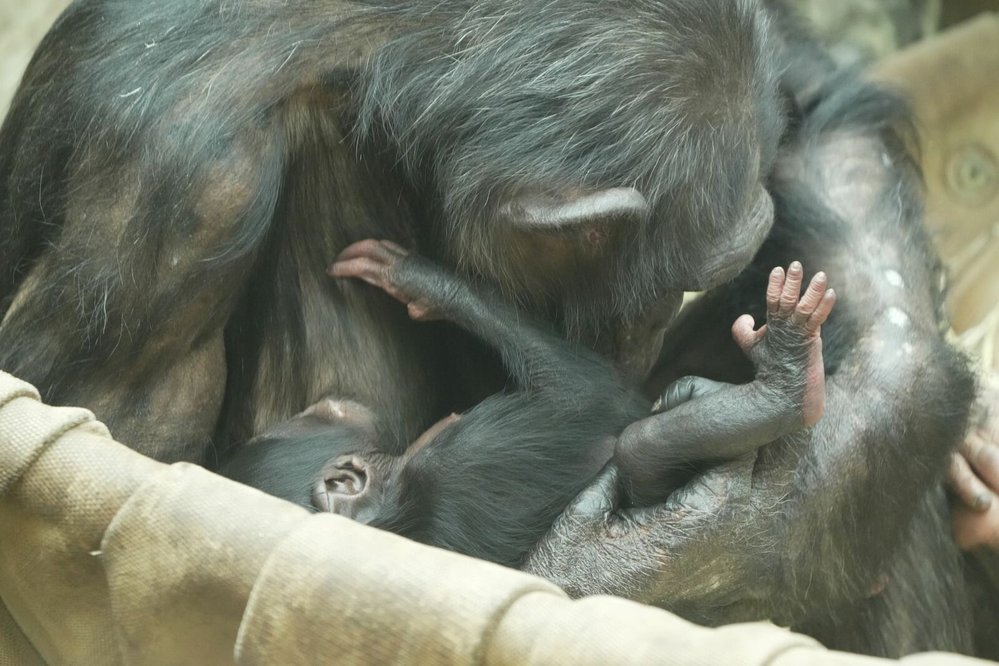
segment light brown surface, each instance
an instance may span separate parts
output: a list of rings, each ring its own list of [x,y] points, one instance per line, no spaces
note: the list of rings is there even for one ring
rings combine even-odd
[[[941,12],[942,0],[791,0],[790,3],[815,27],[815,34],[827,47],[838,63],[848,66],[875,60],[935,32]],[[951,4],[964,2],[962,0],[948,0]]]

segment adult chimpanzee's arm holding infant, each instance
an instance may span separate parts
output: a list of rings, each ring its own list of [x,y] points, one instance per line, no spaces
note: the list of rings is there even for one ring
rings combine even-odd
[[[939,486],[949,452],[964,431],[975,385],[964,358],[942,341],[942,271],[923,229],[919,174],[896,131],[907,127],[899,106],[883,92],[850,82],[817,92],[795,140],[784,147],[770,184],[778,211],[774,231],[750,268],[734,283],[705,296],[666,337],[664,361],[653,378],[652,389],[689,373],[737,380],[742,363],[724,331],[727,318],[753,307],[741,297],[766,278],[765,268],[794,256],[826,270],[843,298],[823,329],[827,386],[826,416],[812,428],[764,448],[756,460],[710,472],[659,507],[623,510],[612,468],[575,502],[527,561],[526,569],[555,580],[575,594],[611,593],[651,602],[713,623],[766,616],[808,630],[836,645],[890,655],[939,646],[970,650],[957,554],[949,537],[945,502]]]
[[[825,273],[816,274],[799,300],[803,271],[801,264],[793,261],[786,275],[779,266],[771,271],[766,292],[766,326],[754,331],[754,318],[748,314],[740,317],[732,327],[733,338],[755,365],[755,380],[742,385],[722,384],[691,375],[671,383],[657,403],[665,412],[629,425],[618,440],[614,456],[631,505],[648,505],[665,500],[664,489],[675,489],[690,477],[694,463],[716,463],[743,455],[784,436],[815,424],[821,418],[825,403],[824,374],[820,330],[835,302],[835,291],[828,289]]]
[[[377,449],[378,438],[343,438],[343,429],[372,423],[369,415],[351,405],[325,400],[238,450],[221,470],[228,476],[299,503],[307,502],[306,489],[312,487],[314,505],[428,543],[509,565],[518,565],[559,513],[605,463],[613,450],[626,490],[634,502],[659,503],[691,476],[692,470],[735,457],[819,420],[824,400],[820,329],[836,299],[823,274],[817,275],[798,302],[803,268],[795,261],[787,273],[774,269],[767,290],[767,325],[754,332],[752,317],[741,317],[732,331],[757,366],[757,379],[741,387],[688,377],[668,389],[661,400],[666,411],[636,423],[648,410],[647,402],[623,384],[609,362],[588,350],[545,332],[496,296],[481,291],[442,268],[387,241],[365,241],[348,247],[332,270],[337,277],[357,277],[379,287],[406,304],[413,319],[447,319],[462,326],[499,351],[518,388],[492,396],[463,415],[446,418],[418,438],[401,456]],[[321,476],[316,465],[291,486],[262,460],[297,459],[299,452],[311,450],[328,454]],[[627,425],[626,431],[614,447],[614,438]],[[365,443],[338,450],[345,442]]]

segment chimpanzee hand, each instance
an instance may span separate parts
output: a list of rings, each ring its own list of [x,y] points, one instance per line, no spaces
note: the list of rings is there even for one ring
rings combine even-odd
[[[836,296],[832,289],[827,289],[827,278],[824,272],[816,273],[804,294],[800,296],[803,274],[802,264],[793,261],[786,272],[778,266],[771,271],[766,293],[767,323],[758,330],[754,330],[755,322],[751,315],[743,315],[732,326],[733,338],[755,365],[758,381],[791,399],[794,405],[800,408],[802,425],[806,427],[816,424],[823,412],[825,403],[825,382],[820,331],[835,304]]]
[[[328,272],[331,276],[343,278],[357,278],[379,288],[406,305],[410,317],[415,320],[428,321],[444,318],[446,309],[457,297],[457,293],[462,287],[462,283],[454,279],[447,271],[387,240],[378,241],[369,239],[352,244],[342,251]]]
[[[751,570],[751,558],[740,556],[760,545],[751,542],[766,531],[744,522],[750,500],[752,474],[756,453],[713,468],[671,495],[665,503],[647,507],[621,509],[623,498],[616,465],[611,464],[569,506],[523,564],[521,569],[555,582],[574,597],[596,594],[612,594],[681,612],[688,618],[714,622],[743,620],[758,616],[748,608],[759,591],[748,588],[758,581],[761,591],[772,585],[767,572]],[[733,540],[743,544],[739,549],[729,547]],[[709,608],[711,616],[699,616]]]
[[[985,546],[999,551],[999,383],[993,379],[980,396],[975,427],[952,457],[949,485],[958,502],[953,508],[953,526],[955,538],[961,547],[968,550]]]

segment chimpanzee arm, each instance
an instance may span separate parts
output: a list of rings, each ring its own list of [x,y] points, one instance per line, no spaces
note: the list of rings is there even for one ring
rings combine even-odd
[[[463,327],[500,352],[504,364],[521,387],[562,401],[575,399],[584,388],[588,394],[603,391],[608,409],[627,400],[627,393],[617,379],[610,364],[591,351],[568,342],[546,330],[542,325],[481,287],[475,287],[446,269],[389,241],[364,240],[347,247],[329,271],[332,276],[358,278],[381,288],[406,305],[411,317],[418,320],[445,319]]]
[[[918,172],[884,124],[892,108],[884,96],[854,86],[832,95],[810,117],[799,142],[789,147],[780,162],[773,186],[779,217],[773,236],[752,269],[731,287],[731,294],[711,301],[742,312],[739,294],[758,294],[766,268],[794,256],[827,272],[844,297],[826,327],[828,382],[826,416],[804,436],[789,437],[762,451],[751,481],[747,471],[717,471],[676,494],[666,506],[619,512],[615,485],[602,478],[553,529],[526,564],[526,569],[552,578],[574,594],[610,592],[680,610],[707,622],[767,617],[789,624],[868,596],[906,534],[919,504],[941,476],[948,452],[963,433],[975,387],[962,357],[943,342],[938,327],[940,302],[939,272],[922,227]]]
[[[905,129],[905,113],[889,95],[855,83],[831,94],[808,116],[799,140],[777,167],[773,186],[784,216],[759,261],[773,261],[775,256],[801,256],[812,265],[827,270],[837,285],[842,285],[843,300],[828,326],[826,415],[803,441],[782,441],[766,452],[758,476],[761,489],[773,482],[774,499],[784,499],[777,537],[788,545],[779,570],[780,582],[789,586],[793,608],[867,596],[909,534],[911,521],[941,478],[949,453],[964,433],[974,396],[974,382],[963,357],[943,341],[942,269],[922,223],[921,178],[896,129]]]
[[[36,384],[50,402],[87,405],[136,449],[163,460],[200,460],[217,417],[225,384],[223,326],[236,301],[242,281],[276,204],[283,154],[273,132],[273,118],[253,127],[236,127],[213,106],[220,98],[196,94],[160,57],[181,57],[171,44],[155,45],[151,34],[175,24],[158,24],[151,11],[140,34],[130,33],[129,19],[94,3],[74,3],[46,37],[30,65],[0,133],[0,256],[4,277],[0,282],[0,367]]]

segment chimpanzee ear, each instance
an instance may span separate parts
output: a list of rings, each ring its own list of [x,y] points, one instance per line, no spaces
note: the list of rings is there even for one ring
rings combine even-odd
[[[498,213],[513,225],[522,228],[548,229],[569,228],[620,218],[643,218],[649,213],[649,206],[644,196],[635,188],[626,187],[597,190],[574,189],[561,192],[540,192],[532,191],[521,193],[501,206]]]
[[[383,481],[378,470],[361,456],[353,455],[338,458],[324,468],[322,475],[313,486],[313,505],[322,511],[334,513],[363,522],[369,522],[376,512],[379,497],[378,486]]]

